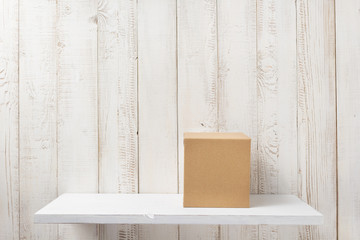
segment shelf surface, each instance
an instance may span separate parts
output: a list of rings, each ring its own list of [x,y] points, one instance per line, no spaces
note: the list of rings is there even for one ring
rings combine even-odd
[[[323,223],[323,215],[295,196],[291,195],[250,195],[250,208],[183,208],[183,196],[180,194],[78,194],[68,193],[60,196],[35,214],[35,223],[49,223],[64,224],[68,223],[105,224],[233,224],[252,225],[263,224],[286,225],[319,225]]]

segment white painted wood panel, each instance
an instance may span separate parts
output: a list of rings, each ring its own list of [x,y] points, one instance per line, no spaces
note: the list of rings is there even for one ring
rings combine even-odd
[[[137,120],[137,23],[136,19],[137,11],[137,5],[135,0],[131,1],[123,0],[100,0],[98,4],[98,99],[99,133],[99,192],[104,193],[138,193],[138,161]],[[100,225],[100,240],[113,239],[137,239],[138,225]]]
[[[139,191],[142,193],[177,193],[177,106],[176,33],[176,1],[162,0],[149,0],[139,3],[139,38],[138,42],[139,56],[139,141],[140,148],[139,153]]]
[[[81,0],[77,1],[67,0],[57,0],[57,7],[58,16],[57,29],[57,55],[58,115],[58,188],[59,194],[70,192],[98,192],[98,146],[97,91],[97,0]],[[97,226],[91,225],[67,225],[65,226],[59,226],[59,239],[63,240],[78,239],[88,239],[86,240],[98,239],[98,235]]]
[[[178,189],[177,134],[177,70],[176,7],[176,0],[147,0],[138,2],[138,55],[139,59],[138,70],[139,131],[139,193],[177,193]],[[178,225],[139,225],[139,239],[149,240],[166,239],[178,239]]]
[[[0,21],[0,197],[0,239],[16,240],[19,236],[19,170],[18,151],[19,144],[18,133],[18,83],[18,26],[19,22],[18,15],[18,0],[1,0]]]
[[[184,163],[183,133],[187,131],[218,131],[218,99],[217,88],[218,76],[217,47],[216,0],[203,0],[199,1],[185,0],[179,0],[177,3],[178,8],[177,12],[178,22],[178,113],[179,139],[178,143],[179,161],[179,191],[183,192],[183,165]],[[200,226],[182,225],[180,228],[180,239],[220,239],[219,230],[220,226],[215,225],[209,226]]]
[[[267,193],[296,193],[297,189],[297,92],[296,57],[296,6],[294,1],[286,1],[286,2],[275,0],[268,1],[258,0],[257,3],[257,92],[258,100],[257,105],[258,119],[257,124],[258,140],[257,144],[258,156],[258,181],[259,187],[258,191],[262,194]],[[290,239],[297,230],[296,228],[285,228],[277,226],[259,226],[259,239]]]
[[[258,0],[257,9],[258,14],[257,18],[257,75],[258,97],[258,133],[259,137],[258,141],[259,161],[259,193],[296,193],[297,185],[296,167],[297,147],[297,90],[296,67],[296,5],[292,2],[284,3],[276,0],[268,1]]]
[[[224,131],[243,132],[251,137],[251,193],[258,193],[257,154],[257,94],[256,71],[256,1],[250,0],[232,0],[230,1],[217,1],[218,43],[218,55],[219,65],[218,69],[219,79],[218,91],[219,97],[219,131]],[[258,239],[258,226],[227,226],[221,226],[221,240],[242,239]]]
[[[358,16],[359,2],[355,0],[344,1],[326,0],[269,1],[161,0],[141,1],[133,0],[52,0],[48,1],[0,0],[0,192],[1,196],[0,205],[0,238],[19,239],[57,239],[58,227],[49,225],[33,225],[33,213],[60,193],[69,191],[78,192],[131,193],[142,192],[181,192],[183,183],[183,145],[182,135],[184,131],[243,131],[252,137],[252,192],[268,192],[295,193],[325,214],[325,225],[320,227],[300,227],[299,230],[281,227],[260,227],[260,238],[336,239],[337,231],[340,239],[357,238],[359,218],[356,189],[357,152],[358,104]],[[109,225],[100,226],[60,228],[60,239],[90,238],[113,239],[176,238],[178,233],[180,239],[258,239],[258,227],[218,226],[182,226],[171,231],[134,225]],[[337,46],[338,102],[336,109],[335,66],[335,1],[336,5]],[[156,151],[148,143],[155,133],[158,137],[158,145],[165,146],[162,151]],[[179,129],[174,139],[174,114],[178,111]],[[138,39],[140,44],[140,69],[137,68],[137,47]],[[178,82],[171,77],[178,65]],[[337,197],[336,172],[340,173]],[[336,169],[336,148],[339,155],[338,169]],[[258,63],[258,72],[250,70]],[[140,141],[136,138],[139,124]],[[297,113],[298,129],[294,119]],[[336,210],[336,197],[340,200]],[[338,138],[336,147],[336,126]]]
[[[294,195],[250,195],[250,208],[183,208],[183,194],[74,194],[64,194],[40,210],[35,215],[35,222],[40,223],[99,223],[104,224],[131,223],[148,224],[154,228],[154,224],[175,224],[179,223],[198,224],[280,224],[291,225],[295,224],[302,225],[322,224],[323,218],[321,214]],[[145,235],[144,237],[152,237]]]
[[[323,226],[302,228],[298,235],[300,239],[337,239],[336,192],[336,114],[335,83],[335,49],[334,0],[323,0],[319,1],[297,0],[297,55],[298,95],[298,170],[299,174],[298,195],[312,206],[324,214],[325,222]]]
[[[360,151],[359,147],[360,139],[360,122],[359,118],[360,114],[360,70],[359,66],[360,60],[360,1],[354,0],[349,1],[336,1],[336,62],[337,84],[337,132],[338,136],[337,140],[338,158],[338,240],[357,239],[360,237],[360,209],[359,205],[360,201],[360,179],[359,175],[360,169]]]
[[[56,120],[56,99],[57,95],[56,88],[56,1],[49,1],[36,0],[32,1],[19,1],[19,107],[19,141],[20,147],[19,158],[20,164],[19,168],[20,178],[20,239],[56,239],[58,232],[56,225],[34,225],[33,221],[34,213],[57,196],[57,171]]]

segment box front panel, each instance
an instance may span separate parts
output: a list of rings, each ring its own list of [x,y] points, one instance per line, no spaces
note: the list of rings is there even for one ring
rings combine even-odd
[[[184,139],[185,149],[184,188],[184,207],[249,207],[250,166],[250,140],[202,139]]]

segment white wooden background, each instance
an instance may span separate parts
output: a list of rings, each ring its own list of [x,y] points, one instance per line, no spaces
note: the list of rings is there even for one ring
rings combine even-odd
[[[360,78],[360,0],[175,0],[0,0],[0,240],[55,239],[63,240],[148,239],[170,240],[187,239],[215,239],[219,240],[246,239],[360,239]],[[183,192],[183,156],[182,133],[190,131],[242,131],[252,137],[252,154],[251,189],[253,193],[295,193],[325,215],[325,224],[319,227],[243,226],[210,226],[172,225],[160,226],[138,225],[33,225],[33,213],[60,194],[66,192],[137,193],[170,193]]]

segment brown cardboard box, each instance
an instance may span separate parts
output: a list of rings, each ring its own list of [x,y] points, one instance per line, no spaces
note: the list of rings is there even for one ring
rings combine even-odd
[[[243,133],[184,133],[184,203],[184,207],[225,207],[232,208],[249,207],[250,171],[250,147],[251,139]]]

